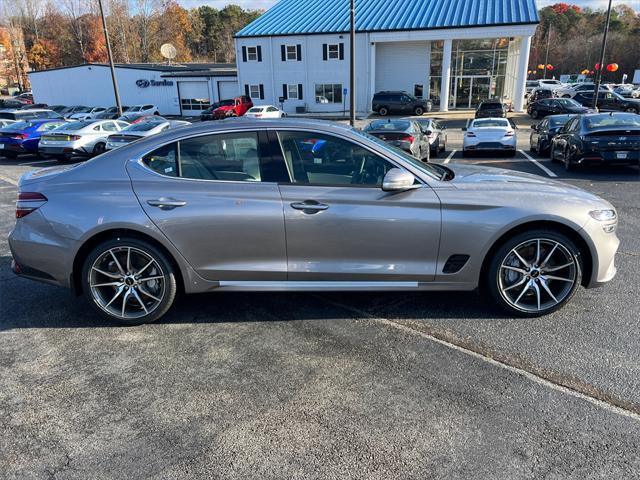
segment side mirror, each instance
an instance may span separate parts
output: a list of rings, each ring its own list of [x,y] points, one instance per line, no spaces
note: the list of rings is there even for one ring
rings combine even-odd
[[[382,186],[382,190],[388,192],[393,192],[404,191],[417,188],[421,185],[415,184],[415,176],[408,171],[398,168],[391,168],[384,177]]]

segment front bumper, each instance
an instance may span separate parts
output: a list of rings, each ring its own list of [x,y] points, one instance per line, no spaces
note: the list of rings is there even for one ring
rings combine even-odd
[[[616,232],[609,233],[605,232],[603,227],[609,224],[590,219],[583,228],[592,256],[592,270],[590,278],[585,279],[585,288],[595,288],[601,286],[610,281],[615,277],[616,273],[615,258],[620,242]]]

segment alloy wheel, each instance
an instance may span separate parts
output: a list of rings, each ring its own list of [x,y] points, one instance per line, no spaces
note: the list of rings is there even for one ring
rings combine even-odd
[[[113,317],[124,320],[132,320],[146,316],[155,311],[162,302],[166,292],[165,276],[160,263],[148,253],[138,248],[127,246],[110,248],[99,255],[91,266],[88,275],[88,281],[92,297],[96,305],[103,311]]]
[[[558,241],[550,238],[534,238],[521,243],[509,251],[498,268],[498,284],[500,295],[511,307],[526,313],[537,313],[552,309],[563,301],[571,294],[579,277],[579,267],[575,257],[568,248]]]

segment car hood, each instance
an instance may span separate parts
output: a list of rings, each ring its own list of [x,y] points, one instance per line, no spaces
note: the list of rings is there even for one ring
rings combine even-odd
[[[591,193],[569,184],[532,174],[518,172],[511,170],[471,165],[448,165],[455,173],[454,179],[449,183],[459,189],[501,193],[512,192],[517,200],[521,202],[533,195],[555,195],[562,196],[567,200],[572,200],[586,204],[598,204],[601,209],[603,204],[611,205],[599,197]]]

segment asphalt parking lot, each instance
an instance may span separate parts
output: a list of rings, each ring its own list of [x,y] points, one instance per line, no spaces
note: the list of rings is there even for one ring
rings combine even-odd
[[[571,303],[561,311],[540,319],[511,319],[488,307],[477,293],[209,294],[182,298],[160,323],[131,328],[111,326],[94,317],[85,304],[67,291],[15,277],[9,270],[10,257],[6,238],[12,226],[17,178],[26,171],[56,162],[27,157],[0,160],[0,477],[20,479],[163,478],[483,478],[502,479],[525,478],[640,478],[640,250],[639,171],[637,167],[593,168],[566,173],[562,166],[527,152],[530,121],[519,124],[519,153],[513,158],[490,156],[461,158],[461,122],[450,123],[448,151],[433,161],[452,163],[472,163],[529,172],[571,183],[601,195],[618,207],[620,246],[617,277],[609,285],[595,290],[580,290]]]

